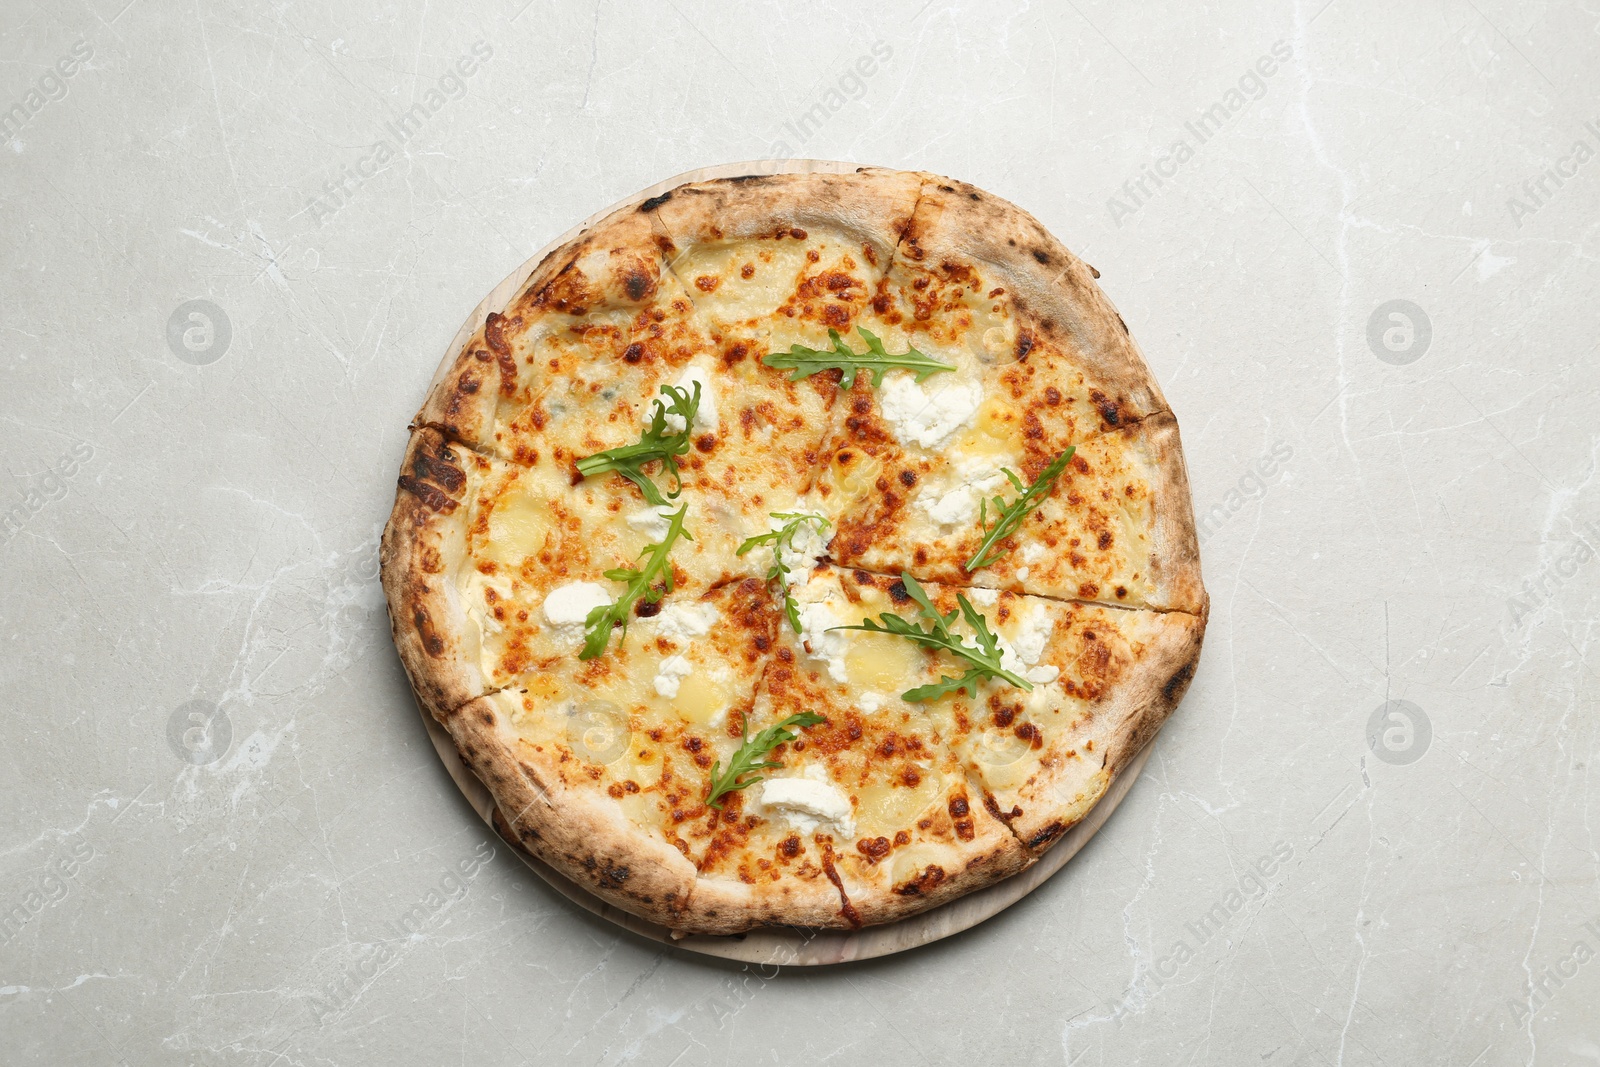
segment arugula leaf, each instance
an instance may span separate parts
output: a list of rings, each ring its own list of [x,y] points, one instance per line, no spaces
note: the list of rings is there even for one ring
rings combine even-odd
[[[687,503],[669,517],[669,527],[661,543],[648,546],[641,552],[641,557],[648,557],[641,568],[614,568],[603,573],[607,579],[629,583],[626,588],[613,604],[596,606],[585,619],[586,639],[578,658],[585,660],[595,658],[604,653],[608,645],[613,628],[620,625],[623,631],[618,643],[625,638],[630,611],[641,598],[647,603],[655,603],[673,589],[674,577],[668,558],[672,546],[679,537],[692,540],[692,535],[683,527],[687,509]],[[659,577],[662,584],[655,584]]]
[[[857,354],[844,343],[835,329],[829,329],[829,335],[834,347],[831,351],[806,348],[796,342],[787,353],[772,353],[762,357],[763,364],[778,369],[793,370],[788,380],[797,381],[826,370],[836,369],[842,371],[841,388],[848,390],[852,388],[858,372],[867,372],[875,388],[881,387],[884,373],[891,369],[914,370],[918,384],[938,371],[955,371],[955,366],[937,361],[910,346],[905,354],[893,355],[886,352],[879,338],[859,325],[857,331],[867,343],[868,352]]]
[[[801,628],[797,603],[788,592],[789,571],[783,560],[782,553],[783,548],[793,549],[793,538],[803,523],[809,521],[819,524],[819,532],[829,527],[831,523],[823,516],[805,513],[772,513],[771,517],[783,521],[784,525],[779,529],[746,539],[738,548],[736,554],[742,556],[757,546],[770,545],[773,552],[773,564],[767,573],[767,582],[782,591],[785,613],[797,635]]]
[[[613,471],[635,483],[651,505],[665,505],[667,501],[642,470],[644,464],[656,460],[662,461],[664,472],[673,479],[674,488],[666,495],[674,499],[682,492],[677,457],[688,452],[690,445],[690,433],[701,397],[700,382],[694,381],[692,393],[676,386],[663,384],[660,391],[671,401],[670,407],[657,398],[652,400],[653,408],[651,421],[638,443],[607,450],[579,459],[575,466],[582,477]],[[666,424],[669,411],[684,420],[682,431],[669,431]]]
[[[993,501],[998,513],[995,525],[990,529],[987,520],[988,500],[980,502],[980,527],[987,533],[975,554],[962,567],[969,573],[991,565],[1005,554],[998,546],[1006,538],[1016,531],[1029,514],[1038,508],[1049,495],[1075,451],[1075,446],[1070,446],[1048,465],[1031,485],[1025,485],[1015,473],[1006,468],[1000,468],[1020,495],[1008,504],[998,494]]]
[[[743,727],[743,743],[731,759],[727,772],[722,772],[720,760],[713,764],[711,788],[705,804],[720,810],[719,798],[732,791],[742,789],[764,780],[761,775],[741,780],[744,776],[763,770],[780,767],[780,762],[766,759],[767,755],[780,744],[795,740],[798,735],[789,731],[788,727],[802,727],[820,724],[826,721],[823,716],[812,712],[801,712],[766,728],[750,740],[747,732],[748,722]]]
[[[902,699],[914,703],[936,698],[958,690],[965,690],[970,698],[977,699],[977,682],[987,678],[998,678],[1026,691],[1034,687],[1027,679],[1002,667],[1003,652],[998,648],[998,637],[988,629],[985,617],[961,594],[956,595],[960,609],[943,616],[934,606],[925,591],[910,574],[903,572],[901,578],[907,592],[920,608],[920,614],[928,623],[926,629],[891,612],[882,613],[880,623],[869,618],[857,625],[834,627],[829,629],[861,630],[904,637],[922,646],[951,652],[971,665],[958,677],[943,677],[937,682],[915,688],[902,694]],[[949,629],[960,615],[975,633],[976,645],[970,645]]]

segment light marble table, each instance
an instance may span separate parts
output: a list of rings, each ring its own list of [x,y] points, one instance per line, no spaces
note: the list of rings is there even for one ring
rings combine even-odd
[[[1574,1064],[1600,1062],[1600,811],[1595,811],[1600,550],[1600,266],[1600,15],[1592,4],[1470,0],[1159,3],[797,5],[633,4],[19,0],[0,9],[0,441],[0,689],[6,721],[0,779],[0,1062],[20,1064],[739,1063]],[[461,319],[513,266],[586,214],[678,171],[732,160],[791,155],[930,169],[970,180],[1028,208],[1098,269],[1182,419],[1213,605],[1210,636],[1195,685],[1121,809],[1045,887],[985,924],[920,950],[859,964],[778,972],[699,958],[632,937],[568,903],[509,855],[463,800],[426,739],[389,640],[374,565],[409,415]]]

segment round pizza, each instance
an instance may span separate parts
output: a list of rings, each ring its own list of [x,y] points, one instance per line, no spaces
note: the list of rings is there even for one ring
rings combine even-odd
[[[864,168],[851,172],[756,175],[686,184],[615,211],[548,256],[442,368],[413,427],[381,556],[394,637],[417,694],[494,796],[500,832],[600,898],[674,931],[727,934],[762,926],[849,928],[901,919],[1025,870],[1089,811],[1181,700],[1198,657],[1208,611],[1177,424],[1127,329],[1086,266],[1025,212],[970,185],[931,174]]]

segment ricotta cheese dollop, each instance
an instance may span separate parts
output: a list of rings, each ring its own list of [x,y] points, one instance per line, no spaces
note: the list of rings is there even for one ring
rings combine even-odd
[[[846,662],[848,631],[825,632],[831,627],[843,625],[849,622],[835,613],[831,601],[806,603],[800,607],[801,628],[799,634],[802,646],[813,657],[825,662],[834,681],[845,684],[849,681]]]
[[[668,699],[672,699],[677,697],[683,679],[693,673],[693,666],[685,656],[680,654],[671,656],[662,662],[654,679],[654,688],[661,697]]]
[[[814,764],[807,767],[803,777],[771,778],[762,783],[760,801],[763,806],[785,817],[790,824],[803,833],[812,834],[825,823],[831,825],[841,837],[847,839],[854,836],[855,827],[852,806],[848,797],[830,781],[824,768]]]
[[[938,380],[938,375],[930,384],[932,392],[918,384],[910,373],[897,373],[885,377],[883,386],[878,393],[880,408],[898,440],[907,444],[914,443],[926,448],[938,447],[974,416],[983,401],[982,384]]]
[[[721,613],[713,603],[692,602],[671,602],[654,617],[654,624],[658,635],[685,643],[691,639],[708,634],[719,619]]]
[[[589,613],[596,607],[613,604],[613,599],[607,589],[598,583],[579,581],[560,586],[546,594],[543,605],[543,612],[547,621],[554,626],[578,625],[584,623]]]
[[[702,366],[696,364],[688,367],[674,385],[692,396],[696,382],[700,387],[700,398],[694,421],[694,429],[715,432],[719,425],[719,415],[715,395],[709,375]],[[668,410],[666,417],[666,428],[673,433],[682,433],[686,427],[683,417]],[[643,420],[646,425],[650,424],[653,418],[656,402],[667,405],[669,397],[660,394],[644,407]]]

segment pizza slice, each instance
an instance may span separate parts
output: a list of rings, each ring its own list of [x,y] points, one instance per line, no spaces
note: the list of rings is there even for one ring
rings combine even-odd
[[[1031,664],[1032,690],[993,687],[972,700],[961,694],[952,704],[947,741],[982,786],[986,809],[1002,820],[1030,850],[1041,853],[1084,817],[1103,795],[1113,779],[1154,735],[1182,698],[1197,664],[1205,622],[1204,615],[1124,609],[972,589],[967,595],[1007,631],[1021,659]]]
[[[619,444],[663,382],[674,382],[706,344],[689,300],[662,258],[665,238],[650,212],[631,206],[614,212],[539,263],[500,312],[492,312],[437,378],[413,424],[433,428],[471,447],[528,465],[569,462],[584,451],[590,433],[615,433]],[[633,424],[618,424],[631,414]]]
[[[488,457],[447,440],[435,430],[414,433],[402,470],[395,515],[384,541],[384,572],[396,640],[408,667],[430,690],[422,694],[432,708],[451,708],[533,671],[545,671],[570,661],[591,671],[646,671],[646,680],[656,676],[650,647],[664,628],[676,624],[694,638],[721,624],[720,615],[696,606],[705,594],[737,585],[721,578],[733,562],[755,571],[756,563],[718,554],[712,540],[695,535],[699,521],[680,503],[671,515],[618,508],[613,491],[586,484],[572,488],[543,471]],[[753,588],[764,589],[763,580],[751,578]]]
[[[512,782],[488,780],[510,836],[534,854],[572,871],[575,856],[589,877],[585,887],[620,903],[636,903],[644,892],[659,904],[648,915],[671,925],[688,900],[695,877],[694,824],[707,810],[704,802],[718,739],[751,714],[757,685],[771,648],[777,616],[760,581],[731,582],[693,599],[679,599],[630,626],[628,640],[601,657],[584,662],[570,652],[527,665],[523,674],[502,679],[503,689],[467,704],[443,720],[469,763],[480,775],[521,771]],[[492,759],[471,759],[485,750],[498,754]]]
[[[1139,355],[1083,266],[1025,215],[972,189],[939,181],[926,183],[916,213],[852,339],[835,338],[832,350],[768,354],[767,364],[799,374],[839,374],[851,388],[838,405],[824,466],[805,505],[827,515],[836,530],[829,556],[838,563],[894,574],[905,568],[919,578],[1131,605],[1200,610],[1202,593],[1177,427]]]
[[[1078,443],[1024,439],[1013,449],[993,427],[1020,421],[1014,410],[1003,408],[981,417],[942,454],[904,446],[876,430],[877,417],[870,412],[855,420],[856,431],[834,451],[807,504],[831,518],[835,531],[828,554],[841,564],[894,574],[903,569],[922,579],[1163,610],[1203,611],[1205,603],[1187,481],[1175,419],[1163,412]]]
[[[792,739],[765,756],[780,765],[760,770],[761,780],[720,796],[721,810],[703,824],[704,841],[693,850],[701,873],[695,890],[696,912],[720,922],[729,933],[765,916],[792,916],[784,921],[820,926],[854,926],[880,922],[931,907],[1025,868],[1033,858],[983,803],[984,793],[942,738],[949,717],[926,703],[909,702],[901,694],[938,681],[942,664],[924,650],[896,636],[841,629],[885,612],[913,614],[916,608],[898,581],[823,565],[798,574],[791,590],[803,625],[799,633],[783,620],[772,659],[757,694],[748,737],[787,724]],[[719,769],[737,768],[740,735],[719,743]]]

